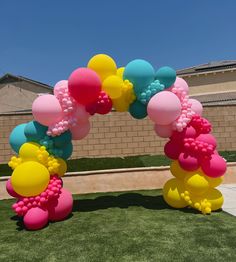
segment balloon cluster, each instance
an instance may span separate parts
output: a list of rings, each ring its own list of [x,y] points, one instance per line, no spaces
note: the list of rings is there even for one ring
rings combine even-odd
[[[7,192],[19,200],[12,206],[16,213],[23,218],[25,225],[28,229],[40,229],[50,221],[56,221],[64,219],[72,210],[72,195],[62,188],[61,176],[65,174],[67,167],[65,161],[71,156],[73,149],[72,140],[80,140],[87,136],[90,130],[90,117],[95,114],[109,114],[113,108],[119,112],[128,111],[135,119],[142,119],[148,116],[153,121],[156,134],[165,138],[170,138],[165,147],[165,154],[173,160],[171,170],[176,179],[167,182],[164,188],[164,198],[172,207],[182,207],[189,205],[200,210],[204,213],[209,213],[221,206],[223,198],[214,187],[219,184],[226,169],[226,163],[218,154],[216,150],[216,141],[210,133],[211,125],[207,120],[201,117],[203,109],[201,103],[193,99],[189,99],[188,93],[189,89],[187,83],[182,78],[176,77],[176,72],[170,67],[162,67],[155,71],[151,64],[141,59],[136,59],[130,62],[124,67],[118,67],[112,58],[104,54],[98,54],[91,58],[86,67],[82,67],[73,71],[67,80],[61,80],[54,86],[53,94],[46,94],[38,96],[32,104],[32,110],[34,121],[19,125],[11,132],[9,141],[12,148],[18,155],[11,158],[9,165],[13,170],[13,174],[7,184]]]

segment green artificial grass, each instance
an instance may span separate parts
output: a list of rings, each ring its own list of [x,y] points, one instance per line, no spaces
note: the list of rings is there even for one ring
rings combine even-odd
[[[68,167],[68,172],[90,171],[93,170],[113,169],[126,168],[142,167],[161,166],[168,166],[170,163],[172,161],[163,155],[144,155],[142,156],[136,156],[118,157],[114,157],[106,158],[108,157],[100,158],[84,158],[69,160],[67,161]],[[219,153],[229,162],[236,162],[236,151],[224,151]],[[11,168],[6,164],[2,164],[0,167],[0,176],[10,176],[12,172]]]
[[[0,261],[35,261],[65,261],[100,262],[110,261],[131,262],[184,261],[225,261],[230,262],[236,261],[236,218],[222,211],[213,213],[209,215],[202,215],[191,209],[178,210],[169,208],[163,200],[160,190],[140,191],[124,193],[109,193],[74,196],[74,203],[73,214],[65,221],[50,224],[40,231],[26,231],[11,210],[12,199],[0,201],[0,226],[1,230],[0,239]]]

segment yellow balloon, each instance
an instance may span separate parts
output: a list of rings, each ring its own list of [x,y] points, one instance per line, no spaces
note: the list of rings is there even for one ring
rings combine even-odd
[[[31,142],[26,142],[28,143],[24,143],[20,148],[19,153],[20,158],[24,161],[28,161],[32,160],[33,161],[38,161],[38,151],[40,147],[37,143]]]
[[[214,188],[210,188],[205,195],[205,197],[211,204],[211,210],[214,211],[219,209],[223,206],[224,200],[222,193],[218,190]]]
[[[99,54],[94,56],[89,60],[87,67],[93,70],[100,76],[102,82],[105,78],[106,78],[111,75],[116,75],[117,69],[116,63],[115,62],[110,56],[103,54]]]
[[[184,191],[184,187],[183,183],[179,180],[175,178],[173,178],[166,182],[163,189],[163,195],[164,199],[167,203],[169,205],[172,207],[177,208],[183,208],[187,206],[188,205],[185,200],[181,197],[181,195]]]
[[[184,182],[186,189],[191,193],[197,195],[201,195],[205,193],[209,188],[209,183],[207,179],[205,178],[204,174],[200,172],[200,170],[193,172],[189,172],[185,177]]]
[[[121,67],[117,69],[116,75],[120,77],[122,79],[123,79],[123,75],[124,73],[125,67]]]
[[[103,90],[109,95],[111,99],[116,99],[120,97],[121,97],[122,93],[123,80],[119,77],[115,75],[113,75],[108,77],[103,81],[102,86],[102,90]]]
[[[116,111],[119,112],[127,112],[129,108],[129,103],[126,102],[123,98],[124,97],[119,97],[121,98],[115,99],[111,102],[113,102],[113,106]]]
[[[57,160],[59,164],[58,170],[58,174],[60,177],[64,175],[66,173],[67,169],[67,165],[65,161],[61,158],[58,158]]]
[[[215,178],[210,178],[212,177],[205,176],[209,183],[209,186],[213,188],[217,187],[218,186],[223,182],[223,178],[225,178],[223,176]]]
[[[17,193],[22,196],[26,197],[39,195],[41,193],[45,190],[49,182],[50,176],[48,171],[46,167],[43,165],[37,162],[33,161],[27,161],[18,166],[13,172],[12,176],[11,177],[11,182],[12,186],[16,193]]]
[[[186,171],[180,167],[179,162],[176,160],[172,162],[170,166],[170,170],[172,174],[172,175],[181,180],[183,180],[186,175],[187,175],[187,171]]]

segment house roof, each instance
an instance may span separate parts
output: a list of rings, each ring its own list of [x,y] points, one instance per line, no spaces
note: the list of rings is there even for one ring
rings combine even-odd
[[[33,80],[26,77],[21,76],[17,76],[9,73],[7,73],[0,78],[0,83],[7,79],[14,79],[18,81],[24,81],[35,84],[50,90],[51,92],[53,87],[51,86],[38,81]]]
[[[204,64],[183,69],[179,70],[177,70],[177,75],[189,75],[202,73],[209,72],[222,71],[236,69],[236,60],[226,60],[224,61],[215,61]]]
[[[197,95],[192,95],[191,98],[193,98],[199,101],[204,105],[202,106],[225,105],[236,105],[236,91],[231,91],[229,92],[224,92],[207,94]]]

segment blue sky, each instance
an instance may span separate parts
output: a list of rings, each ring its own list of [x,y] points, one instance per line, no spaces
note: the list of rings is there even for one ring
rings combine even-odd
[[[179,69],[216,60],[231,60],[236,59],[236,1],[232,0],[223,1],[219,0],[162,0],[122,0],[118,1],[108,0],[40,0],[36,1],[30,0],[1,0],[0,31],[0,75],[7,72],[28,77],[52,85],[62,79],[67,79],[71,72],[78,67],[85,66],[90,57],[98,53],[106,53],[113,57],[119,66],[124,66],[130,61],[137,58],[145,59],[152,63],[155,68],[166,65]]]

